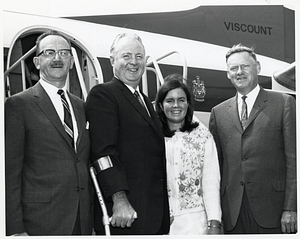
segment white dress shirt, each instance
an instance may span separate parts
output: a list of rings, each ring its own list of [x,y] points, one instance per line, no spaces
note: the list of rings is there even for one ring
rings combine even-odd
[[[247,107],[248,119],[250,114],[257,97],[259,93],[260,89],[259,85],[257,85],[251,92],[246,95],[247,97],[245,101],[247,105]],[[242,100],[243,95],[238,92],[238,105],[239,117],[241,118],[242,105],[243,99]]]
[[[61,96],[57,93],[59,89],[62,89],[64,91],[67,102],[68,102],[71,113],[71,115],[73,126],[74,140],[75,144],[75,150],[76,148],[76,144],[78,136],[78,129],[76,120],[72,105],[68,96],[68,92],[67,94],[65,85],[63,88],[58,88],[52,85],[41,78],[40,81],[40,83],[50,98],[59,117],[63,125],[64,123],[64,111],[63,106],[61,100]]]

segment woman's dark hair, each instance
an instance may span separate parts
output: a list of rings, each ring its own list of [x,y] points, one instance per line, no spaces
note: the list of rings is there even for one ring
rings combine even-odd
[[[156,112],[162,124],[162,126],[163,132],[165,137],[171,137],[174,135],[175,131],[171,131],[168,125],[167,117],[166,116],[162,108],[163,102],[168,92],[174,89],[181,88],[185,93],[187,98],[188,106],[187,113],[185,117],[184,123],[180,131],[184,132],[186,131],[190,132],[200,124],[197,122],[192,122],[194,110],[193,102],[193,98],[191,93],[187,86],[184,83],[185,79],[179,74],[173,74],[168,76],[167,76],[164,83],[159,89],[156,96],[155,104]]]

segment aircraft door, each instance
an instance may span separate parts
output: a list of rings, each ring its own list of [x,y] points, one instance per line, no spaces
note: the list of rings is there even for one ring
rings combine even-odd
[[[33,63],[33,59],[36,54],[35,51],[36,38],[45,31],[31,30],[30,32],[24,33],[17,37],[8,52],[6,63],[7,68],[4,74],[5,84],[5,98],[9,97],[34,85],[39,81],[39,72],[35,67]],[[97,75],[101,74],[101,72],[97,74],[96,67],[91,59],[90,55],[84,48],[80,46],[80,43],[72,40],[74,38],[66,36],[71,40],[72,52],[74,57],[75,65],[70,71],[67,81],[67,87],[70,92],[85,100],[88,92],[94,85],[98,84],[98,79]],[[46,31],[50,29],[45,29]]]

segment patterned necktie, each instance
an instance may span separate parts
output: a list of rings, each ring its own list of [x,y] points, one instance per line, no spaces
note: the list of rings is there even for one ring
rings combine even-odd
[[[140,96],[137,90],[135,90],[134,95],[142,106],[146,109],[145,105]]]
[[[71,143],[74,148],[74,139],[73,126],[72,121],[71,114],[70,110],[69,105],[65,97],[64,91],[61,89],[59,89],[57,93],[61,96],[61,99],[64,111],[64,128],[66,132],[69,137]]]
[[[243,95],[245,96],[242,96],[242,103],[241,118],[241,123],[244,130],[245,128],[245,126],[248,119],[248,115],[247,108],[246,100],[247,96]]]

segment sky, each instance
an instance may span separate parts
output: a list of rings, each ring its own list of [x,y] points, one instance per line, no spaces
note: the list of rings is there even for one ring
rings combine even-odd
[[[146,1],[140,0],[2,0],[2,6],[3,10],[27,13],[38,15],[57,17],[75,16],[84,15],[116,14],[131,13],[156,12],[186,10],[194,8],[200,5],[230,5],[269,4],[279,4],[295,10],[295,6],[300,3],[300,0],[253,0],[249,1],[235,0],[150,0]]]

